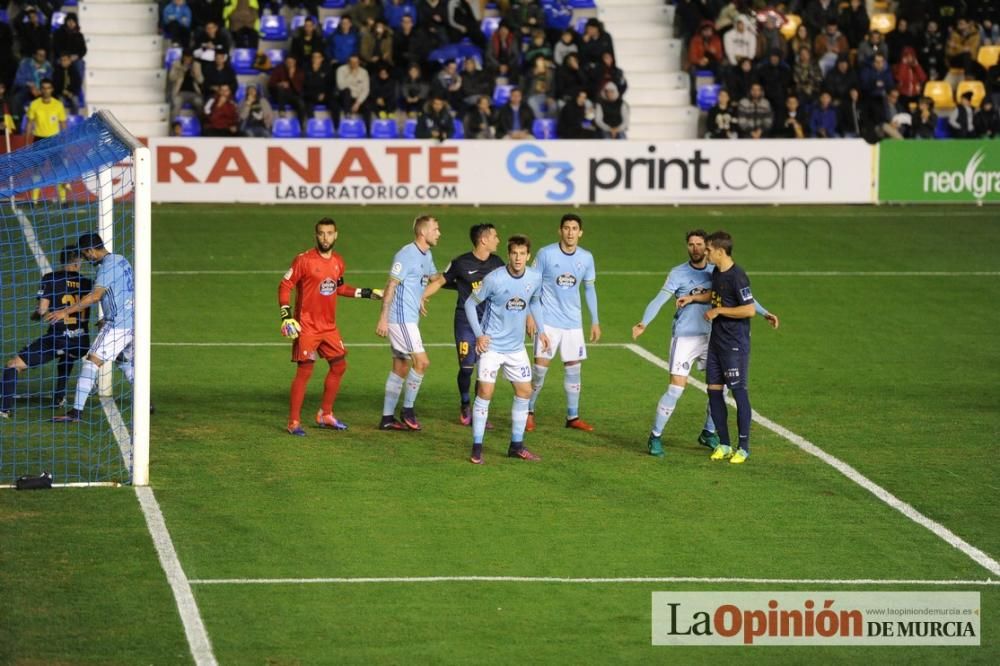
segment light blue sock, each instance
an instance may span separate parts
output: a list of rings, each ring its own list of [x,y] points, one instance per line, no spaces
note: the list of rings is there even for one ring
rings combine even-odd
[[[716,427],[711,414],[710,403],[706,403],[706,419],[703,430],[712,433],[716,433],[717,431]],[[728,394],[728,387],[724,386],[723,387],[722,391],[724,399]]]
[[[403,409],[412,409],[413,407],[423,379],[423,375],[418,373],[411,368],[405,380],[405,392],[403,398]]]
[[[473,402],[472,417],[473,444],[482,444],[484,437],[489,410],[490,401],[477,396]],[[523,431],[523,422],[522,424],[522,433]]]
[[[393,416],[403,387],[404,379],[395,373],[390,371],[385,386],[385,392],[383,410],[383,416]]]
[[[537,398],[544,383],[546,374],[548,370],[548,366],[544,366],[537,364],[533,365],[532,384],[532,394],[529,401],[529,411],[533,412],[534,411]]]
[[[567,399],[567,418],[571,419],[579,417],[579,406],[581,387],[581,364],[576,364],[569,366],[565,366],[564,381],[564,387]]]
[[[529,407],[529,399],[515,396],[513,400],[512,413],[512,428],[511,443],[519,443],[523,442]]]
[[[652,434],[656,436],[660,436],[675,409],[676,405],[684,390],[685,387],[671,384],[658,402],[654,424],[652,428]]]
[[[132,360],[128,360],[117,363],[119,368],[125,376],[129,383],[134,383],[134,365]]]
[[[79,411],[82,411],[91,392],[99,372],[99,367],[87,358],[82,363],[81,371],[77,382],[74,403],[74,408]]]

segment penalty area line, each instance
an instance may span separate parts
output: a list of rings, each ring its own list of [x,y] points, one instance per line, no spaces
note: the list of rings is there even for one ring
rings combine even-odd
[[[793,444],[800,449],[829,465],[853,482],[868,491],[881,501],[900,513],[910,520],[925,528],[993,574],[1000,576],[1000,563],[983,551],[964,540],[943,525],[931,519],[866,477],[850,465],[777,423],[754,411],[752,417],[753,421]],[[669,372],[669,363],[651,352],[635,344],[626,344],[625,347],[643,359]],[[688,381],[701,391],[707,392],[706,384],[692,377]],[[729,404],[736,406],[732,400],[728,399]]]
[[[799,585],[832,585],[843,586],[876,585],[899,586],[905,585],[940,586],[966,585],[973,586],[1000,586],[1000,582],[989,579],[981,580],[861,579],[792,579],[770,578],[706,577],[672,576],[668,577],[545,577],[511,576],[418,576],[414,577],[354,577],[196,579],[189,580],[190,585],[305,585],[328,584],[405,584],[465,582],[588,584],[699,583]]]

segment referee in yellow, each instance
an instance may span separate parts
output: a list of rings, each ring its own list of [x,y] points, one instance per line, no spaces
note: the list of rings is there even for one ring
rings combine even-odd
[[[51,138],[66,129],[67,117],[63,103],[58,99],[53,97],[54,85],[50,79],[46,78],[41,80],[40,85],[41,95],[30,103],[28,110],[28,124],[26,130],[26,136],[30,145]],[[60,204],[66,204],[66,190],[64,185],[60,183],[57,187]],[[41,193],[39,188],[34,188],[32,192],[32,204],[37,203]]]

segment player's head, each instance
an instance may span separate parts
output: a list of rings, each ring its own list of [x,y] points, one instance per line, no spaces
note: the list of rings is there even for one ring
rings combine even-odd
[[[325,216],[315,224],[314,230],[317,248],[321,253],[329,253],[332,249],[337,239],[338,233],[336,221],[331,218]]]
[[[104,243],[100,235],[96,233],[86,233],[81,235],[78,241],[78,247],[83,256],[88,260],[92,262],[99,261],[108,252],[105,248]]]
[[[518,274],[524,271],[530,257],[531,241],[526,235],[516,234],[509,237],[507,243],[507,247],[509,260],[508,264],[514,273]]]
[[[495,227],[492,223],[482,223],[471,226],[470,230],[470,239],[474,248],[478,248],[481,244],[491,253],[496,252],[499,242],[499,237]]]
[[[414,233],[416,240],[423,240],[428,246],[432,247],[436,245],[440,236],[439,224],[436,218],[430,215],[422,215],[415,218],[413,226]]]
[[[83,260],[83,256],[79,248],[74,245],[68,245],[60,252],[60,264],[66,269],[79,272]]]
[[[583,232],[582,228],[583,224],[580,216],[572,213],[567,213],[561,217],[559,228],[561,243],[565,249],[572,249],[576,247]]]
[[[706,255],[706,244],[707,232],[701,229],[696,229],[687,232],[686,237],[687,250],[691,261],[697,264],[704,260]]]
[[[733,244],[731,235],[722,230],[711,233],[706,239],[708,258],[712,263],[718,264],[717,259],[722,256],[731,257],[732,254]]]

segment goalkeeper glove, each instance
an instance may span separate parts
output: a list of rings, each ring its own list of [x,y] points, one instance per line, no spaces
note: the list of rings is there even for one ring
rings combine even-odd
[[[355,290],[355,298],[359,298],[375,300],[382,300],[383,296],[383,289],[361,288]]]
[[[281,328],[281,332],[283,336],[294,339],[298,337],[301,330],[301,326],[292,316],[291,311],[289,306],[281,306],[280,311],[280,318],[282,323]]]

